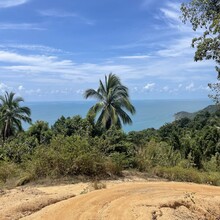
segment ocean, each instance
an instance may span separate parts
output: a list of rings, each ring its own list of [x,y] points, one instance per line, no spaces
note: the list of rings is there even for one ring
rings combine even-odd
[[[149,128],[158,128],[165,124],[174,121],[174,114],[180,111],[194,112],[200,110],[213,103],[211,100],[135,100],[131,102],[136,107],[136,115],[132,116],[133,124],[124,126],[123,128],[125,132],[133,131],[137,131]],[[86,101],[50,102],[25,102],[25,106],[28,106],[32,112],[31,117],[34,122],[38,120],[42,120],[47,122],[52,126],[56,120],[62,116],[62,115],[66,117],[70,116],[79,115],[85,118],[89,108],[96,102],[84,100]],[[25,125],[24,128],[27,129],[29,125]]]

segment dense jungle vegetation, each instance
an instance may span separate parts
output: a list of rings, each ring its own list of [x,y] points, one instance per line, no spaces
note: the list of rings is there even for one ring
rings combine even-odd
[[[166,124],[157,130],[152,128],[141,131],[132,131],[127,134],[121,129],[114,125],[107,129],[100,124],[95,123],[95,115],[89,114],[85,119],[79,116],[67,117],[61,117],[50,127],[47,122],[42,121],[38,121],[31,125],[27,131],[19,132],[10,136],[5,138],[3,132],[1,137],[0,154],[0,183],[2,186],[13,181],[17,185],[44,178],[48,178],[52,179],[56,178],[71,177],[81,175],[94,178],[110,178],[121,175],[122,170],[127,169],[133,169],[145,172],[152,176],[157,176],[166,178],[170,180],[187,181],[220,185],[220,132],[219,128],[220,120],[220,109],[212,114],[205,112],[199,114],[192,120],[185,118]]]

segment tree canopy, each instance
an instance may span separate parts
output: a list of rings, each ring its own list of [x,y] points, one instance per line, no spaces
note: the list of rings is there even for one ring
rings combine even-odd
[[[194,31],[196,31],[199,29],[203,30],[201,36],[197,37],[192,40],[192,46],[196,48],[195,56],[194,57],[195,61],[205,60],[204,59],[208,60],[213,59],[216,63],[216,70],[218,73],[218,80],[220,80],[220,66],[219,68],[220,62],[220,0],[192,0],[187,3],[183,3],[181,7],[183,23],[190,22]],[[220,83],[216,83],[214,84],[209,84],[210,88],[216,93],[212,98],[219,104],[220,98]]]
[[[20,106],[20,102],[24,101],[22,97],[15,97],[15,93],[11,92],[10,93],[6,92],[5,93],[5,94],[0,96],[0,126],[1,132],[3,139],[5,139],[12,135],[14,135],[17,131],[21,131],[23,130],[22,125],[22,121],[30,123],[31,121],[31,117],[30,119],[31,112],[29,108],[28,107]]]
[[[117,127],[121,128],[122,122],[125,124],[131,124],[132,120],[126,111],[130,112],[131,114],[135,114],[135,108],[131,103],[129,99],[128,89],[126,86],[122,85],[120,80],[117,76],[113,74],[109,74],[108,76],[105,76],[104,84],[100,79],[99,83],[99,87],[97,90],[91,89],[86,90],[84,95],[86,99],[92,97],[97,99],[98,103],[91,107],[88,114],[94,114],[99,115],[97,122],[98,124],[102,124],[107,130],[113,125],[117,126]]]

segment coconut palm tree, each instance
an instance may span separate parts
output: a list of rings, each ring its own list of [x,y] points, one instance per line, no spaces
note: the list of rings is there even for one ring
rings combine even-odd
[[[122,122],[125,124],[131,124],[132,120],[126,111],[130,112],[131,114],[135,114],[135,108],[131,103],[129,99],[128,88],[121,84],[119,77],[113,74],[109,74],[108,76],[105,76],[105,82],[99,81],[99,87],[97,90],[89,89],[85,91],[84,95],[86,99],[92,97],[97,99],[99,101],[95,105],[90,108],[89,113],[93,113],[97,116],[98,114],[97,124],[101,124],[107,129],[114,125],[120,128],[122,127]]]
[[[17,130],[18,131],[22,131],[23,130],[22,125],[22,121],[29,123],[31,123],[31,117],[30,119],[31,112],[29,108],[27,107],[21,107],[19,103],[24,101],[22,97],[15,97],[15,93],[11,92],[10,93],[6,92],[5,93],[5,94],[0,96],[0,127],[2,136],[4,140],[10,136],[15,134]]]

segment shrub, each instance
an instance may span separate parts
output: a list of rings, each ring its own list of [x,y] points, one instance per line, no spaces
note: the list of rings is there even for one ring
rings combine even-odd
[[[172,181],[182,181],[200,183],[204,183],[214,185],[220,185],[220,173],[218,172],[202,172],[198,170],[193,168],[185,169],[181,167],[177,166],[173,167],[168,167],[170,168],[164,167],[156,167],[154,170],[154,174],[155,174],[160,177],[165,178]]]
[[[72,175],[76,175],[99,176],[105,175],[109,172],[113,172],[108,170],[108,161],[105,156],[89,145],[87,140],[78,136],[67,137],[59,136],[52,140],[50,145],[38,147],[29,161],[23,165],[27,168],[27,172],[32,173],[35,178],[51,176],[49,177],[56,177]],[[116,163],[118,161],[114,161],[114,166],[121,165]]]
[[[1,163],[0,161],[0,182],[5,183],[6,183],[9,178],[16,176],[19,174],[18,170],[19,170],[17,166],[14,163],[2,161]]]
[[[186,169],[183,168],[178,166],[174,166],[176,167],[156,167],[154,170],[154,172],[157,176],[165,178],[172,181],[181,181],[192,182],[201,183],[202,181],[201,173],[197,170],[192,168]]]
[[[177,151],[173,150],[173,148],[166,143],[164,142],[159,142],[159,143],[152,140],[153,141],[148,142],[144,147],[140,148],[136,156],[136,163],[138,168],[142,171],[146,171],[156,166],[174,166],[178,164],[181,159],[181,154]]]
[[[211,159],[209,161],[203,162],[203,167],[205,171],[211,171],[216,172],[220,170],[220,154],[218,153],[216,153],[216,155],[211,157]]]

